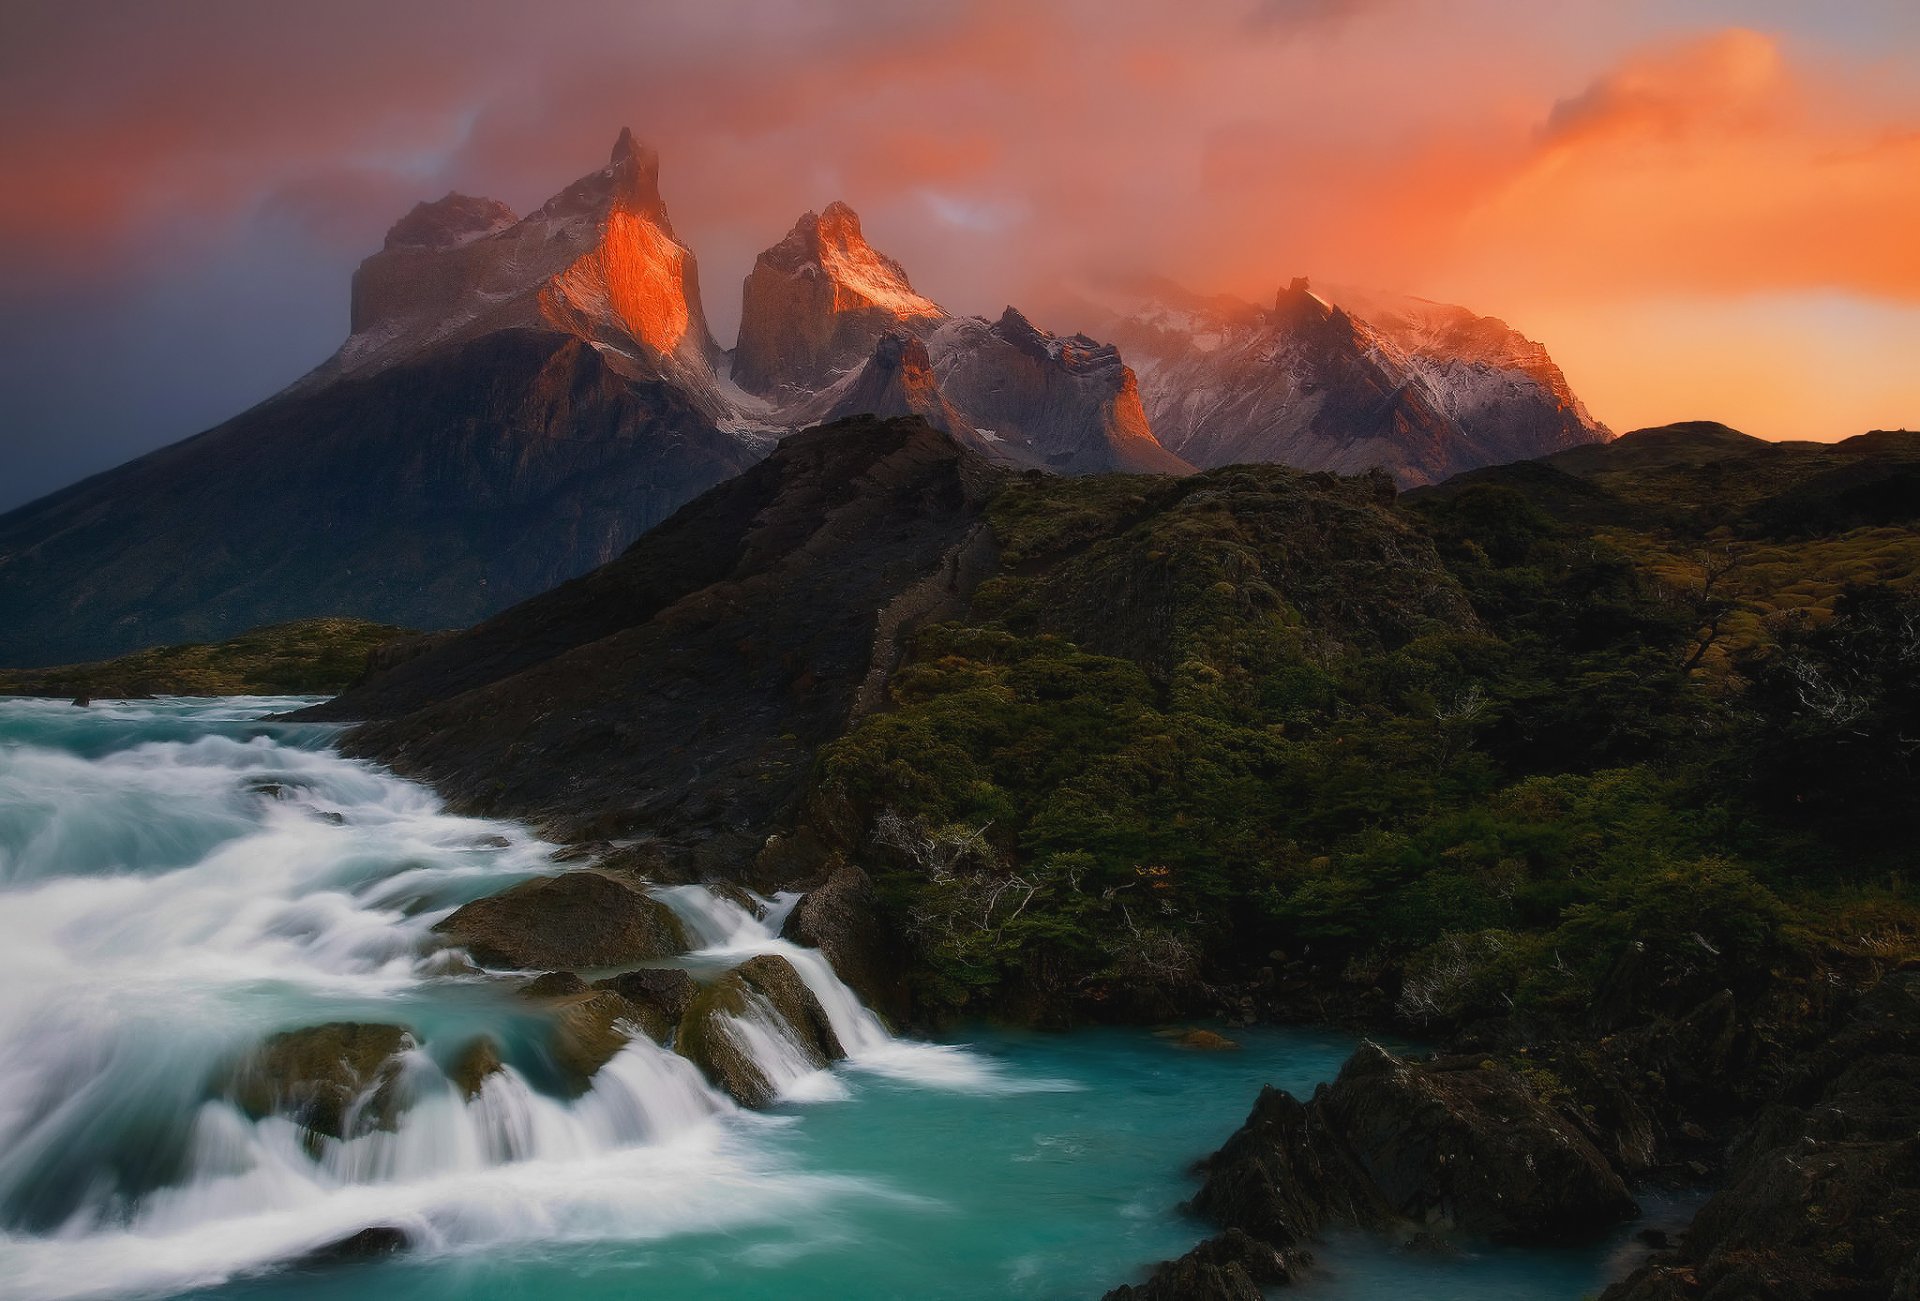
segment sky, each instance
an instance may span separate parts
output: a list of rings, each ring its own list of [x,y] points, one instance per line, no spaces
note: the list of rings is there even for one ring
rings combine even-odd
[[[995,313],[1010,302],[1068,329],[1080,287],[1141,272],[1263,301],[1294,275],[1438,298],[1501,317],[1546,345],[1595,414],[1616,429],[1713,418],[1765,437],[1835,439],[1877,427],[1920,427],[1920,5],[1911,0],[1029,0],[335,0],[325,5],[226,0],[6,0],[0,22],[0,510],[233,416],[322,361],[346,335],[350,273],[413,202],[455,190],[501,198],[522,213],[600,163],[623,124],[661,151],[663,190],[679,237],[695,250],[716,335],[731,343],[741,277],[801,212],[843,198],[922,291],[955,311]]]

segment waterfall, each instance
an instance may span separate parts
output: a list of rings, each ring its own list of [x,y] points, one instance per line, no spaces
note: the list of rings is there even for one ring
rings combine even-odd
[[[295,700],[247,701],[161,701],[78,709],[48,701],[0,702],[0,927],[9,961],[8,996],[0,1005],[0,1273],[11,1295],[40,1298],[158,1294],[209,1284],[297,1256],[377,1224],[397,1228],[423,1253],[553,1237],[644,1239],[755,1222],[834,1199],[884,1195],[874,1187],[796,1170],[760,1138],[779,1118],[744,1114],[687,1060],[636,1032],[574,1098],[541,1087],[543,1020],[514,986],[448,960],[431,929],[460,904],[554,868],[550,848],[517,825],[450,816],[431,792],[330,751],[328,730],[257,722]],[[932,1087],[1020,1088],[962,1049],[897,1041],[816,953],[777,936],[794,896],[736,902],[694,885],[659,888],[700,946],[680,963],[705,980],[758,953],[783,956],[821,1003],[854,1068]],[[345,1138],[317,1136],[281,1114],[251,1119],[221,1084],[237,1063],[275,1032],[342,1021],[404,1026],[409,1036],[391,1071],[397,1114],[382,1128],[371,1090],[346,1109]],[[726,1030],[790,1103],[847,1098],[846,1085],[808,1060],[773,1006],[755,996]],[[503,1063],[467,1097],[446,1064],[480,1033],[495,1038]]]

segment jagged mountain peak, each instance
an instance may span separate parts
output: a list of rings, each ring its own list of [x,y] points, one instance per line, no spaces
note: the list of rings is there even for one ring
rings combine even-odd
[[[726,414],[712,364],[718,353],[706,326],[693,254],[675,238],[659,188],[659,155],[623,128],[604,166],[578,179],[522,220],[496,201],[454,194],[416,208],[393,227],[385,247],[362,264],[353,278],[352,335],[333,359],[303,384],[369,375],[443,347],[507,330],[530,330],[576,337],[606,351],[610,365],[629,379],[670,381],[685,390],[717,422]]]
[[[388,230],[383,246],[386,250],[409,249],[435,250],[452,248],[497,233],[520,220],[509,206],[498,200],[450,192],[441,199],[420,202]]]
[[[820,211],[804,213],[781,241],[761,253],[743,285],[741,322],[732,375],[748,391],[773,397],[818,391],[864,363],[883,334],[945,318],[943,308],[914,290],[901,264],[868,244],[857,212],[839,200]]]
[[[1277,290],[1271,310],[1165,285],[1148,285],[1091,314],[1137,370],[1150,423],[1163,444],[1201,467],[1240,461],[1268,461],[1351,473],[1383,465],[1404,485],[1432,482],[1475,466],[1527,458],[1611,436],[1586,412],[1545,350],[1499,321],[1448,305],[1315,284],[1301,275]]]
[[[659,227],[670,238],[674,234],[660,190],[660,159],[656,150],[638,141],[629,128],[623,128],[610,153],[608,165],[577,180],[550,199],[537,214],[551,222],[604,221],[617,211],[640,217]]]

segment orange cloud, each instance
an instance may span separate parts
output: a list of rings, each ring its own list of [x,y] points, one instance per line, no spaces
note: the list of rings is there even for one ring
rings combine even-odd
[[[1505,291],[1521,288],[1586,295],[1834,288],[1912,301],[1920,299],[1920,242],[1913,233],[1920,206],[1920,130],[1847,115],[1841,87],[1808,87],[1795,75],[1776,40],[1750,31],[1728,31],[1636,57],[1552,110],[1531,158],[1457,217],[1452,274]]]
[[[663,183],[679,234],[698,252],[715,330],[727,337],[739,275],[803,211],[843,197],[924,292],[963,312],[1037,301],[1050,282],[1105,271],[1146,271],[1261,298],[1294,273],[1426,294],[1566,331],[1608,421],[1666,386],[1577,322],[1663,320],[1663,347],[1676,336],[1670,303],[1692,298],[1736,314],[1753,295],[1831,294],[1920,306],[1920,108],[1910,84],[1864,86],[1862,57],[1809,41],[1817,15],[1785,34],[1731,29],[1676,35],[1659,5],[1514,5],[1504,0],[1194,0],[1178,6],[1113,5],[1109,0],[954,0],[934,7],[875,0],[662,1],[336,0],[324,9],[238,0],[130,7],[111,0],[18,0],[0,11],[0,285],[134,280],[195,255],[217,262],[230,236],[271,224],[339,275],[339,298],[284,309],[338,315],[349,268],[411,200],[461,188],[527,207],[582,172],[628,123],[663,151]],[[1747,372],[1726,365],[1688,416],[1742,398]],[[1850,317],[1815,327],[1841,338],[1888,322]],[[1792,314],[1780,314],[1770,356],[1791,356]],[[1736,0],[1697,0],[1693,12],[1737,10]]]

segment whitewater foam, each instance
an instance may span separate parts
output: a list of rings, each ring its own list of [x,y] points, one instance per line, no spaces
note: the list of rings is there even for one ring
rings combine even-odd
[[[125,703],[86,711],[48,702],[0,703],[0,930],[9,951],[9,996],[0,1006],[0,1270],[9,1295],[44,1299],[174,1293],[263,1269],[379,1225],[402,1230],[416,1254],[475,1252],[526,1241],[642,1241],[815,1214],[838,1199],[905,1197],[875,1182],[804,1172],[761,1140],[773,1118],[740,1111],[685,1059],[636,1034],[574,1098],[546,1083],[545,1025],[508,982],[485,977],[444,950],[432,927],[458,905],[553,868],[552,848],[515,825],[451,816],[429,791],[327,750],[327,731],[259,722],[295,700]],[[896,1041],[815,953],[777,936],[797,896],[722,898],[697,886],[658,889],[702,947],[683,961],[698,976],[766,952],[785,957],[819,1000],[856,1069],[942,1090],[987,1093],[1032,1088],[965,1050]],[[348,1110],[342,1138],[323,1137],[282,1116],[250,1117],[226,1096],[220,1080],[270,1034],[334,1020],[405,1025],[409,1036],[390,1085],[400,1105],[383,1128],[371,1089]],[[813,1068],[771,1005],[752,999],[727,1028],[789,1103],[848,1098],[841,1075]],[[449,1075],[449,1062],[480,1033],[494,1037],[506,1062],[468,1097]]]

